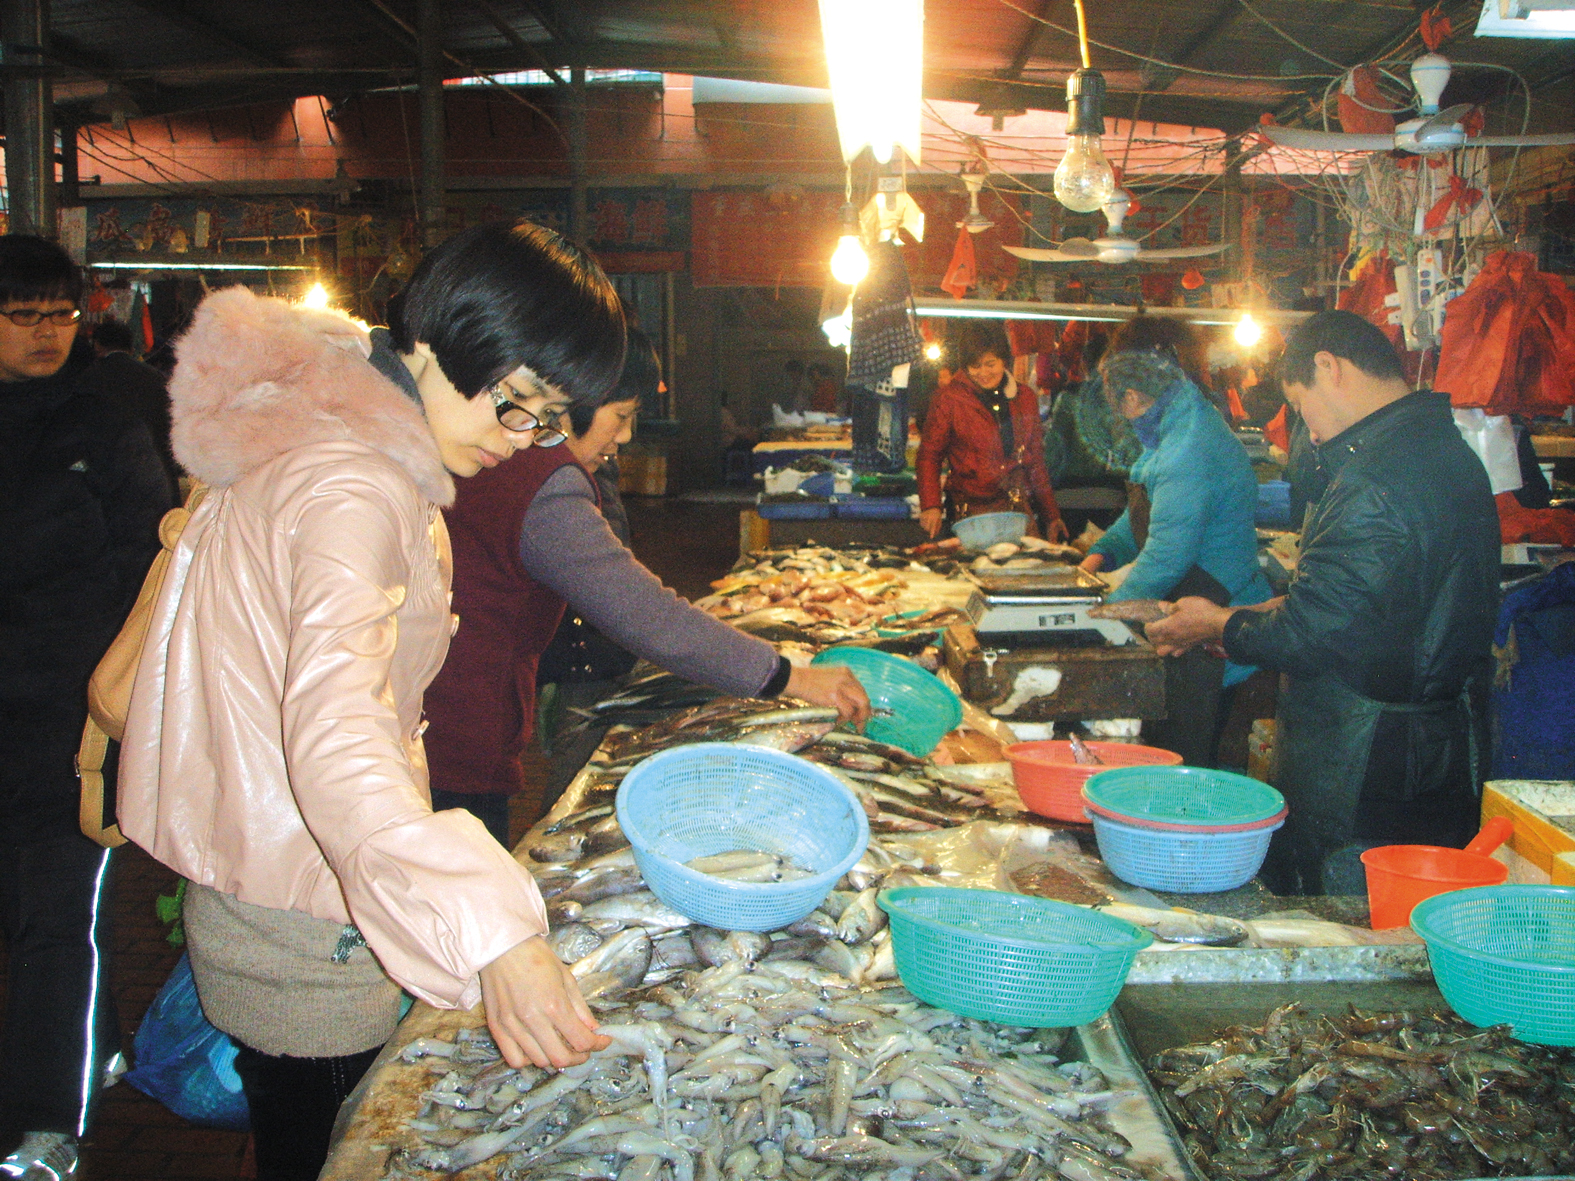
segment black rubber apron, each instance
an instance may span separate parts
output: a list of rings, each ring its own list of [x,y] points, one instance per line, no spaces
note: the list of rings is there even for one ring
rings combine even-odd
[[[1369,848],[1394,842],[1462,846],[1475,828],[1480,782],[1476,725],[1469,683],[1456,698],[1432,703],[1384,703],[1366,697],[1332,676],[1309,679],[1282,677],[1276,731],[1274,784],[1285,796],[1290,809],[1285,826],[1276,835],[1261,876],[1279,894],[1363,894],[1366,879],[1358,855]]]

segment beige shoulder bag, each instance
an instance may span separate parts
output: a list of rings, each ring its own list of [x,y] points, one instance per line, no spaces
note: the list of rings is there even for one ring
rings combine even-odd
[[[185,504],[166,513],[158,527],[162,549],[153,560],[130,614],[94,671],[88,686],[88,714],[77,758],[80,793],[79,823],[84,835],[106,848],[126,843],[117,826],[115,781],[119,743],[124,733],[134,683],[156,603],[175,548],[192,513],[206,495],[207,485],[193,479]]]

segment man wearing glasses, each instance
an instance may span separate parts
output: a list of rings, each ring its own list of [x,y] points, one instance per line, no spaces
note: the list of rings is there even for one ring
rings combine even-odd
[[[0,1035],[0,1155],[0,1178],[64,1177],[74,1170],[94,1091],[107,1074],[118,1078],[118,1027],[105,982],[107,852],[83,837],[78,826],[79,789],[73,765],[86,715],[85,682],[127,615],[158,546],[157,525],[174,498],[152,439],[126,407],[82,387],[92,356],[72,352],[80,324],[81,274],[61,247],[39,237],[0,236],[0,648],[0,926],[9,954],[9,983]]]

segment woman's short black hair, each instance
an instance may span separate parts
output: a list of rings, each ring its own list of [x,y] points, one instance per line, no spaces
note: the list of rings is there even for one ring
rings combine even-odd
[[[1405,380],[1405,373],[1401,360],[1389,338],[1372,323],[1350,311],[1325,311],[1310,317],[1291,333],[1278,366],[1278,375],[1283,384],[1311,385],[1314,379],[1316,353],[1325,351],[1348,361],[1369,377],[1382,380]]]
[[[465,397],[474,397],[523,365],[575,401],[598,402],[616,382],[623,366],[625,327],[623,310],[615,289],[598,264],[577,246],[551,230],[525,220],[481,224],[461,232],[426,254],[400,295],[389,302],[389,326],[396,349],[409,354],[420,341],[430,346],[445,376]]]
[[[0,305],[51,300],[68,300],[80,307],[83,288],[82,274],[67,252],[56,243],[37,236],[14,234],[0,237]]]
[[[1008,367],[1013,363],[1013,355],[1009,339],[1001,321],[972,320],[963,322],[956,331],[953,343],[953,352],[959,368],[965,369],[978,363],[981,357],[987,353],[992,353]]]
[[[580,436],[589,430],[598,410],[606,404],[629,401],[642,401],[649,395],[655,392],[662,379],[659,357],[653,344],[640,328],[630,327],[627,331],[627,343],[623,371],[617,383],[597,402],[575,401],[569,409],[569,421],[575,435]]]

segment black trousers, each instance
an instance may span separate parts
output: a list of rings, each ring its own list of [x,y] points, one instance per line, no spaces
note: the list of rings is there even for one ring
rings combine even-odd
[[[342,1057],[310,1058],[268,1055],[239,1043],[235,1066],[250,1108],[258,1181],[316,1181],[327,1157],[333,1127],[339,1108],[376,1059],[381,1047]]]
[[[0,1031],[0,1155],[27,1131],[84,1132],[104,1062],[120,1048],[118,1022],[108,984],[110,852],[90,842],[78,831],[74,758],[85,714],[85,703],[74,700],[0,702],[0,931],[8,952],[7,991]]]
[[[434,788],[431,791],[433,811],[439,811],[460,808],[470,812],[482,821],[492,836],[506,849],[512,850],[509,841],[509,796],[487,793],[480,794],[455,792]]]

